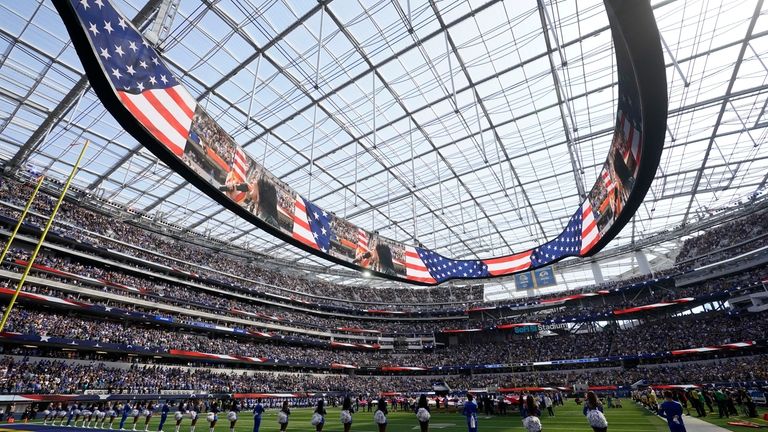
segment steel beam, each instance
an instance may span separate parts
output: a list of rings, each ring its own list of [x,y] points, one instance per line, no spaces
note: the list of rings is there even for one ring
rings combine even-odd
[[[722,103],[714,125],[712,134],[710,139],[699,170],[695,178],[691,193],[691,197],[683,220],[683,224],[687,223],[690,212],[696,197],[703,173],[706,167],[713,145],[715,145],[715,139],[727,106],[729,97],[732,91],[740,69],[744,56],[757,21],[760,16],[763,4],[763,0],[758,0],[752,17],[738,55],[734,68],[725,93],[725,98]]]
[[[75,105],[81,93],[85,91],[89,86],[87,77],[84,74],[73,87],[50,113],[47,117],[20,148],[5,166],[5,172],[14,171],[24,164],[31,154],[38,148],[49,129],[52,130]],[[149,18],[162,0],[149,0],[133,19],[132,22],[135,26],[139,26]]]

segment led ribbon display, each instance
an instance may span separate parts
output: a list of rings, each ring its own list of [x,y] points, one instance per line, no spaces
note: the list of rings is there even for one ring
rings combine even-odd
[[[663,145],[667,114],[667,93],[665,69],[658,30],[649,3],[642,0],[605,0],[615,51],[618,76],[618,109],[609,152],[596,181],[559,235],[538,247],[511,255],[480,260],[453,260],[426,248],[391,240],[357,226],[307,200],[249,156],[203,108],[167,67],[162,57],[109,0],[53,0],[64,22],[95,93],[123,128],[172,169],[220,204],[274,236],[323,258],[359,270],[369,270],[382,277],[424,285],[434,285],[452,279],[476,279],[508,275],[549,265],[564,258],[590,256],[602,249],[632,217],[647,192],[658,166]]]

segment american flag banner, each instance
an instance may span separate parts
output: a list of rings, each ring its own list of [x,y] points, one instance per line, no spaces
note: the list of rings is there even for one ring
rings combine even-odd
[[[317,242],[315,240],[309,223],[305,201],[300,196],[296,195],[294,209],[293,221],[294,221],[292,237],[302,243],[315,249],[319,249]]]
[[[238,184],[246,182],[246,173],[248,169],[248,159],[244,151],[241,147],[237,146],[235,152],[231,173],[233,182]],[[240,203],[244,200],[247,194],[244,192],[239,192],[231,198],[236,202]]]
[[[531,265],[531,261],[532,249],[524,252],[503,257],[484,260],[490,275],[494,276],[510,274],[528,269]]]
[[[331,240],[335,235],[330,225],[330,215],[319,207],[297,195],[295,203],[293,237],[305,244],[327,254],[330,250]]]
[[[244,151],[238,146],[235,150],[235,154],[232,169],[233,174],[236,180],[240,182],[244,182],[246,178],[246,173],[248,166],[248,160],[246,155]]]
[[[357,247],[360,249],[364,250],[368,250],[369,240],[369,238],[367,232],[361,228],[358,228],[358,240]]]
[[[481,278],[489,276],[487,265],[481,261],[477,260],[453,260],[445,257],[433,251],[421,248],[415,248],[419,257],[432,277],[439,283],[449,279],[460,278]]]
[[[581,245],[580,254],[583,255],[589,252],[590,249],[599,241],[601,237],[594,215],[590,200],[588,198],[581,206],[582,219],[581,236]]]
[[[435,278],[430,273],[421,258],[415,247],[411,246],[406,246],[405,249],[406,263],[405,263],[407,279],[412,281],[426,283],[436,283]]]
[[[124,18],[108,0],[70,0],[73,7],[98,58],[103,72],[126,109],[159,141],[177,156],[183,156],[197,102],[173,75],[156,52],[133,26],[130,21]]]
[[[531,264],[535,267],[543,266],[561,258],[571,256],[578,256],[581,250],[582,236],[582,209],[580,208],[570,219],[566,227],[558,237],[534,249],[531,258]]]

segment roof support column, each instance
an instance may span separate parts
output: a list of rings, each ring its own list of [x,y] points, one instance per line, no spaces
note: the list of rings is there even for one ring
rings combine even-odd
[[[593,278],[596,284],[601,284],[605,282],[600,265],[597,261],[591,261],[590,264],[591,269],[593,274]]]
[[[636,259],[639,272],[644,275],[653,273],[646,255],[642,250],[636,250],[634,254]]]

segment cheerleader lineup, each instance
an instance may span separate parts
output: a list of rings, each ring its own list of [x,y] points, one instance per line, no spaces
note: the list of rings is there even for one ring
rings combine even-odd
[[[100,429],[127,431],[139,431],[150,432],[150,422],[155,415],[159,413],[160,421],[156,428],[158,432],[162,431],[172,410],[175,423],[174,432],[181,432],[182,421],[186,418],[191,420],[189,432],[195,432],[199,416],[205,407],[201,401],[195,400],[178,402],[174,406],[169,400],[162,404],[156,404],[152,402],[132,401],[122,402],[82,404],[68,404],[58,403],[43,411],[43,425]],[[217,401],[209,405],[206,420],[209,425],[209,432],[213,432],[222,409]],[[240,409],[238,402],[232,402],[223,407],[228,409],[227,419],[230,423],[230,432],[234,431]]]
[[[58,403],[43,411],[43,425],[126,431],[139,431],[150,432],[150,423],[154,415],[159,414],[160,419],[155,431],[162,432],[169,415],[173,412],[175,424],[174,432],[180,432],[184,419],[191,419],[188,432],[195,432],[200,415],[208,408],[204,418],[208,424],[209,432],[214,432],[220,413],[227,412],[226,419],[229,423],[229,431],[234,432],[241,408],[237,401],[223,402],[213,402],[206,406],[199,399],[174,403],[170,401],[160,404],[140,401],[108,402],[85,404],[70,404]],[[417,404],[415,413],[422,432],[427,432],[431,415],[426,396],[422,395]],[[339,418],[345,432],[350,432],[355,410],[350,397],[344,397]],[[373,418],[379,432],[386,432],[388,411],[386,400],[382,398],[378,402]],[[310,422],[317,432],[322,432],[327,415],[324,400],[320,399],[314,409]],[[477,432],[477,408],[470,394],[462,412],[467,418],[468,432]],[[291,414],[288,401],[284,401],[277,414],[277,419],[281,432],[286,432]],[[253,432],[259,432],[263,415],[265,411],[261,399],[257,399],[252,407],[253,421]]]

